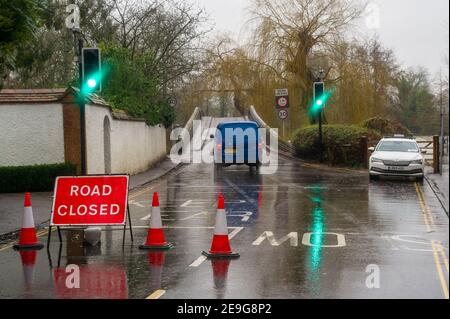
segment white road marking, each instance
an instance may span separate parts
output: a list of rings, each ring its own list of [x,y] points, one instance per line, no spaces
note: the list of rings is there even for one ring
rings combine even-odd
[[[128,202],[130,203],[128,204],[133,205],[141,208],[145,208],[146,207],[139,202],[137,202],[133,200],[132,200]]]
[[[238,227],[234,229],[232,233],[229,234],[229,240],[233,239],[238,233],[244,229],[244,227]]]
[[[197,259],[190,265],[188,266],[191,267],[199,267],[206,259],[207,261],[207,257],[202,255],[203,256],[201,256]]]
[[[187,211],[172,211],[168,212],[166,211],[162,211],[165,213],[190,213]],[[146,221],[150,219],[151,218],[151,214],[149,214],[139,220],[144,221]],[[160,215],[163,217],[168,217],[171,215],[163,214],[165,215]],[[171,219],[174,220],[176,219]]]
[[[342,247],[346,246],[346,242],[344,234],[330,233],[322,232],[324,233],[306,233],[303,235],[302,244],[306,246],[314,247],[335,248]],[[318,235],[322,236],[327,235],[333,235],[337,237],[337,245],[319,245],[313,244],[311,243],[311,239],[312,235]]]
[[[207,257],[202,255],[198,258],[191,264],[190,263],[189,267],[199,267],[206,259],[207,261]],[[244,227],[236,227],[229,235],[229,240],[230,240],[235,237],[238,233],[244,229]]]
[[[246,222],[248,221],[253,214],[252,212],[240,211],[233,211],[232,214],[227,215],[227,216],[232,217],[242,217],[241,221]]]
[[[288,240],[290,240],[290,244],[293,248],[298,246],[298,233],[296,232],[292,232],[288,234],[279,240],[276,240],[272,231],[265,231],[262,235],[257,238],[251,245],[258,246],[266,239],[268,240],[271,246],[279,246]]]
[[[181,219],[180,220],[180,221],[184,221],[196,218],[200,218],[198,217],[203,216],[203,218],[207,218],[205,217],[210,213],[206,212],[199,212],[201,213],[194,214],[188,217]]]
[[[189,200],[187,201],[183,204],[179,207],[186,207],[191,203],[192,203],[193,200]]]

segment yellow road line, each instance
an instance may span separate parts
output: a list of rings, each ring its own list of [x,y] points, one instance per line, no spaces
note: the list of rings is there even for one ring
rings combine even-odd
[[[12,242],[14,243],[8,244],[0,248],[0,252],[11,248],[18,242],[16,241]],[[37,237],[41,237],[48,234],[48,229],[46,230],[42,230],[36,233]],[[52,229],[52,232],[56,230],[54,229]]]
[[[449,261],[444,248],[441,243],[437,243],[439,244],[435,244],[439,247],[439,250],[443,259],[445,267],[446,267],[447,273],[449,273]]]
[[[434,221],[432,217],[431,213],[426,204],[423,192],[421,190],[419,184],[415,183],[415,186],[422,212],[422,215],[424,219],[424,222],[427,228],[427,232],[432,232],[434,227]]]
[[[443,292],[445,298],[449,300],[449,291],[447,283],[441,263],[440,256],[441,255],[448,274],[449,269],[448,260],[444,248],[441,244],[442,243],[432,240],[431,244],[436,268]],[[429,208],[428,207],[425,200],[425,196],[419,184],[415,183],[416,192],[417,192],[420,204],[422,211],[425,224],[428,232],[432,232],[435,226],[434,219]]]
[[[435,241],[432,241],[431,244],[432,246],[435,263],[441,285],[445,299],[449,299],[449,292],[447,282],[445,278],[444,273],[442,269],[440,260],[439,259],[439,250],[436,246],[436,245]]]
[[[146,299],[158,299],[164,295],[166,291],[167,290],[156,290],[156,291],[149,295]]]

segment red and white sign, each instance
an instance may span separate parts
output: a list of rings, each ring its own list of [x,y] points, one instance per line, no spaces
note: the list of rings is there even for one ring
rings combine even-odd
[[[288,89],[277,89],[275,92],[276,109],[284,109],[289,108],[289,98]]]
[[[95,225],[124,225],[126,221],[127,204],[129,176],[97,176],[75,177],[58,177],[56,181],[55,188],[51,221],[51,226]]]
[[[278,111],[278,116],[281,120],[285,120],[287,119],[289,115],[288,110],[282,110],[284,109]]]

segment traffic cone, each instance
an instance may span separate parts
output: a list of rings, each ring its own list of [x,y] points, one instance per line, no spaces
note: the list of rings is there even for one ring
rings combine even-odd
[[[32,210],[31,197],[30,193],[26,193],[24,203],[24,214],[22,227],[20,231],[20,238],[18,244],[14,245],[14,249],[19,250],[38,250],[43,248],[43,244],[40,243],[37,238]]]
[[[141,249],[146,249],[167,250],[172,248],[174,244],[166,242],[164,231],[162,225],[160,209],[159,201],[157,191],[153,195],[152,209],[150,221],[150,227],[148,231],[147,238],[145,244],[138,247]]]
[[[228,230],[226,217],[226,213],[224,205],[224,199],[222,194],[219,194],[218,208],[216,216],[215,229],[211,248],[209,253],[204,251],[201,253],[205,256],[209,258],[238,258],[239,254],[231,252],[231,249],[228,234]]]

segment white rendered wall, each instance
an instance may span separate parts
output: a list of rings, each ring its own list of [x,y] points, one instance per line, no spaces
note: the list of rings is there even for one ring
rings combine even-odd
[[[113,118],[109,108],[95,105],[86,105],[87,169],[89,174],[105,174],[104,141],[104,131],[103,129],[105,116],[109,118],[111,130],[110,134],[111,140],[111,173],[116,174],[128,174],[132,175],[145,171],[153,165],[159,162],[166,154],[166,129],[162,126],[157,126],[149,127],[143,122],[123,120],[118,120]]]
[[[63,163],[65,159],[64,148],[63,115],[62,104],[53,103],[51,104],[13,104],[9,105],[5,104],[0,105],[0,166],[20,166],[42,164],[48,164]]]

